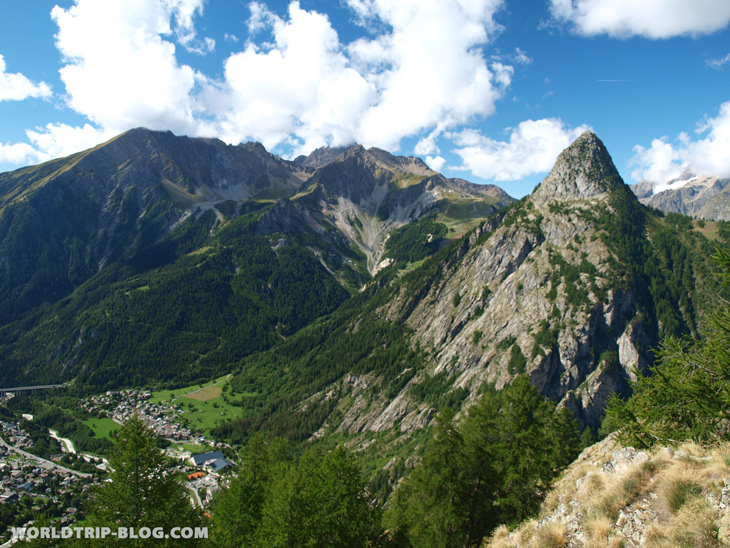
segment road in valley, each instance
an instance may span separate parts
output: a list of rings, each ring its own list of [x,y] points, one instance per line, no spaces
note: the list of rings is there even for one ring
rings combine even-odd
[[[4,439],[0,438],[0,445],[4,446],[10,450],[18,453],[25,457],[39,462],[46,468],[52,468],[73,474],[79,477],[86,478],[90,476],[91,474],[79,472],[59,465],[56,463],[26,452],[10,444],[6,443]]]

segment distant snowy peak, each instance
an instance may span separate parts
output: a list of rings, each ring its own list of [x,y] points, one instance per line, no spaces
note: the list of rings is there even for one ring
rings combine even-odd
[[[730,179],[721,179],[712,175],[696,175],[687,171],[677,178],[664,182],[645,181],[632,186],[631,188],[642,203],[666,212],[674,212],[706,219],[725,220],[730,219]]]
[[[665,192],[675,192],[681,189],[692,190],[693,196],[701,193],[705,190],[713,187],[719,181],[718,177],[711,175],[705,175],[699,176],[689,172],[685,172],[681,176],[662,183],[651,182],[651,196],[657,196]]]
[[[653,195],[656,195],[662,192],[670,190],[676,190],[688,184],[700,179],[700,176],[692,175],[685,179],[686,175],[684,175],[680,177],[667,182],[662,184],[653,184]]]
[[[699,176],[686,169],[682,174],[675,178],[665,181],[643,181],[633,186],[635,194],[640,198],[646,199],[664,192],[677,190],[689,184],[698,183],[701,187],[709,179],[717,179],[716,177],[708,176]]]

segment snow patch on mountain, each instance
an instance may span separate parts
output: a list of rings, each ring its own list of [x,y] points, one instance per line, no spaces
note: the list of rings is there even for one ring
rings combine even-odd
[[[670,190],[676,190],[690,183],[699,179],[699,176],[691,176],[686,179],[678,178],[680,179],[675,179],[663,184],[657,184],[653,186],[653,194],[654,196],[662,192]]]

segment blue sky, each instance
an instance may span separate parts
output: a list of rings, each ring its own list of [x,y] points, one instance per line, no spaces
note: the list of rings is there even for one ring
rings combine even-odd
[[[0,172],[86,149],[132,127],[143,126],[193,136],[216,136],[231,144],[255,139],[277,154],[290,158],[323,145],[345,145],[355,142],[425,159],[432,167],[450,176],[497,184],[516,197],[526,194],[546,175],[559,152],[587,127],[595,131],[608,147],[623,178],[630,183],[645,179],[663,182],[688,169],[698,174],[730,175],[730,0],[371,0],[253,2],[242,0],[36,0],[0,3]]]

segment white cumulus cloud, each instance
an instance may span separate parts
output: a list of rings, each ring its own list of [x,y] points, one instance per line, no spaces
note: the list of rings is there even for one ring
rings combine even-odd
[[[665,182],[680,175],[686,169],[698,175],[714,175],[720,177],[730,177],[730,115],[730,101],[722,104],[717,117],[709,118],[701,123],[696,131],[697,138],[693,140],[687,133],[681,133],[673,142],[665,137],[654,139],[649,148],[639,145],[634,147],[634,156],[630,162],[637,167],[632,173],[632,178],[637,181]]]
[[[115,135],[114,132],[99,130],[88,124],[78,127],[60,123],[50,123],[43,127],[25,131],[30,143],[0,144],[0,163],[23,165],[44,162],[54,158],[67,156],[77,152],[91,148]]]
[[[105,130],[120,132],[135,126],[145,126],[155,129],[168,129],[182,133],[192,133],[195,127],[194,115],[195,101],[192,92],[199,76],[188,66],[178,64],[175,55],[175,45],[162,37],[172,33],[171,18],[176,17],[180,28],[186,28],[188,13],[183,7],[184,2],[174,2],[167,0],[107,0],[100,2],[93,0],[77,0],[75,5],[67,9],[56,6],[50,14],[60,29],[56,35],[56,44],[66,63],[60,70],[60,76],[65,85],[69,106]]]
[[[730,22],[730,2],[726,0],[551,0],[551,10],[554,20],[570,24],[577,33],[589,36],[605,34],[610,36],[622,38],[640,36],[652,39],[665,39],[678,36],[694,36],[712,33],[725,28]]]
[[[55,6],[50,15],[57,25],[56,46],[62,56],[63,65],[59,72],[66,91],[64,98],[68,106],[92,122],[77,126],[55,123],[26,131],[29,143],[5,144],[0,159],[10,163],[25,164],[62,156],[92,147],[116,134],[137,126],[143,126],[153,129],[169,129],[178,133],[195,135],[207,127],[197,116],[205,110],[197,101],[197,91],[208,82],[205,77],[177,61],[174,40],[190,51],[204,53],[214,48],[211,40],[198,38],[193,23],[194,17],[202,13],[204,0],[77,0],[68,10]],[[3,77],[9,76],[14,83],[21,83],[27,94],[50,96],[50,88],[44,83],[34,85],[21,75],[6,75],[0,70],[0,100],[2,96]],[[0,68],[4,69],[4,62],[0,56]]]
[[[443,157],[439,156],[434,157],[430,156],[426,156],[426,163],[431,169],[435,171],[440,172],[444,165],[445,165],[446,161]]]
[[[439,128],[437,133],[478,116],[486,116],[494,112],[495,104],[511,81],[513,67],[498,62],[488,63],[482,50],[498,27],[492,18],[503,0],[366,0],[351,0],[347,2],[365,25],[378,25],[382,33],[374,38],[363,38],[344,45],[326,15],[303,9],[298,2],[291,2],[286,17],[276,15],[260,2],[250,2],[249,32],[269,31],[273,40],[260,45],[249,42],[244,51],[233,54],[225,63],[225,81],[214,96],[221,136],[230,143],[245,139],[258,139],[268,147],[284,144],[292,145],[297,152],[307,152],[318,146],[347,144],[355,141],[396,151],[403,138]],[[433,138],[424,151],[434,153]]]
[[[194,17],[203,14],[204,4],[204,0],[162,0],[163,5],[169,13],[173,16],[175,23],[174,33],[179,43],[189,51],[200,54],[205,54],[213,50],[215,46],[215,41],[207,37],[199,39],[194,25]]]
[[[6,72],[6,63],[3,55],[0,54],[0,101],[20,101],[32,97],[48,98],[52,94],[50,86],[44,82],[34,83],[24,75],[20,73],[10,73]]]
[[[535,174],[550,171],[559,153],[567,147],[582,133],[590,128],[584,125],[574,128],[569,128],[559,119],[549,118],[545,119],[524,121],[512,130],[508,141],[499,141],[486,137],[474,130],[464,130],[450,136],[457,147],[454,152],[461,157],[463,165],[455,169],[469,170],[479,177],[501,181],[517,180]]]
[[[494,112],[496,102],[510,83],[512,67],[496,63],[490,67],[482,49],[500,28],[493,17],[503,4],[500,0],[349,0],[348,4],[367,22],[374,21],[391,29],[374,39],[364,38],[349,45],[348,50],[353,60],[378,91],[377,101],[362,115],[359,139],[365,143],[395,150],[402,138],[436,126],[452,127],[476,116],[488,116]]]
[[[289,5],[288,19],[280,18],[258,3],[251,4],[252,15],[248,26],[258,32],[270,27],[275,41],[266,48],[249,42],[244,51],[230,55],[225,64],[225,82],[217,99],[211,102],[218,110],[219,133],[225,141],[234,142],[249,139],[261,140],[268,149],[282,143],[294,143],[305,152],[326,144],[340,145],[350,143],[354,140],[359,115],[372,100],[373,90],[366,80],[350,66],[342,50],[338,35],[326,15],[301,9],[297,1]]]
[[[0,143],[0,164],[7,164],[24,165],[41,161],[36,150],[29,144],[25,143],[20,143],[4,144]]]
[[[522,49],[503,59],[487,54],[491,39],[501,28],[494,18],[504,0],[345,0],[361,24],[378,32],[345,44],[327,15],[291,2],[285,14],[274,13],[260,0],[248,3],[250,16],[238,31],[248,31],[248,39],[224,61],[221,77],[208,77],[179,61],[176,47],[204,53],[214,46],[196,32],[195,19],[203,14],[204,0],[77,0],[69,8],[55,7],[50,14],[57,25],[56,45],[62,56],[61,79],[65,87],[64,99],[69,107],[89,121],[71,132],[89,147],[110,135],[140,126],[196,136],[216,136],[231,144],[254,139],[283,154],[307,153],[322,145],[338,146],[357,142],[396,151],[405,137],[418,137],[420,153],[430,156],[435,165],[443,164],[436,142],[444,132],[490,115],[512,81],[515,66],[530,62]],[[27,134],[40,156],[67,150],[64,142],[52,143],[55,137],[75,143],[65,132],[71,127],[53,124]],[[227,42],[235,43],[231,33]]]
[[[26,131],[28,138],[35,147],[36,153],[41,161],[65,156],[94,147],[98,144],[111,138],[116,134],[112,131],[96,129],[89,124],[80,127],[57,123],[49,123],[45,127]]]

